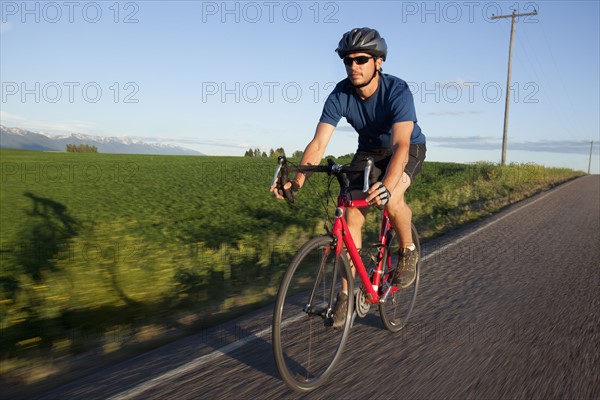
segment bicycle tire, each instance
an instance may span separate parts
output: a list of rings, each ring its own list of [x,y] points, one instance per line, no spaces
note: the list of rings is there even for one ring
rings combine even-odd
[[[272,342],[275,360],[279,372],[286,385],[299,392],[307,392],[315,389],[321,385],[329,378],[340,359],[349,334],[352,319],[353,295],[348,296],[346,321],[342,328],[334,329],[331,325],[331,320],[326,314],[335,303],[335,297],[341,288],[341,275],[352,277],[349,262],[345,256],[336,257],[332,236],[322,236],[310,240],[299,249],[290,264],[281,282],[274,311],[272,330]],[[314,313],[310,313],[305,310],[312,292],[315,292],[311,306]],[[353,279],[348,279],[349,293],[353,293]],[[318,310],[324,310],[317,316]]]
[[[411,225],[412,235],[413,241],[417,249],[419,256],[419,260],[416,267],[416,277],[414,282],[406,288],[397,288],[393,287],[385,302],[379,302],[379,308],[380,316],[385,328],[392,332],[397,332],[403,329],[408,322],[413,310],[417,295],[419,285],[420,269],[422,255],[418,233],[414,225]],[[387,271],[384,280],[389,281],[392,277],[396,267],[399,247],[399,241],[395,231],[390,231],[384,254],[384,271]]]

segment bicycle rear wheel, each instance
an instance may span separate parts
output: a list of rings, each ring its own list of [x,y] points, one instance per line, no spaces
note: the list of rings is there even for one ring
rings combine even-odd
[[[299,250],[288,268],[280,286],[274,312],[272,332],[272,341],[276,364],[281,376],[288,386],[299,392],[306,392],[317,388],[329,377],[340,358],[350,330],[353,302],[353,295],[348,295],[347,312],[344,327],[337,329],[333,329],[331,316],[337,294],[342,288],[342,276],[352,277],[350,266],[345,256],[336,257],[335,248],[332,244],[332,238],[327,235],[310,240]],[[348,291],[352,293],[352,279],[348,279]]]
[[[417,229],[412,224],[412,238],[419,255],[419,260],[416,267],[416,278],[412,285],[406,288],[400,288],[392,287],[390,292],[384,302],[379,302],[379,308],[380,316],[385,327],[390,331],[395,332],[399,331],[405,327],[411,315],[415,303],[418,290],[421,261],[422,256]],[[391,231],[386,246],[384,260],[384,270],[387,274],[385,280],[391,284],[391,279],[398,263],[399,239],[395,231]],[[384,287],[390,287],[385,284]]]

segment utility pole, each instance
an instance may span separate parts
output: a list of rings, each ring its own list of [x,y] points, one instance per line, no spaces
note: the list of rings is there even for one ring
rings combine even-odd
[[[588,166],[588,175],[590,174],[591,168],[592,153],[594,141],[592,139],[590,142],[590,150]]]
[[[514,26],[516,17],[524,16],[530,16],[537,15],[537,10],[534,10],[534,12],[521,14],[516,14],[516,10],[515,9],[511,15],[495,16],[490,17],[493,20],[503,18],[511,18],[511,29],[509,49],[508,68],[506,92],[505,113],[504,120],[503,137],[502,148],[501,165],[505,165],[506,161],[506,147],[507,143],[508,121],[510,98],[511,69],[512,65],[512,53],[514,33],[515,29]]]

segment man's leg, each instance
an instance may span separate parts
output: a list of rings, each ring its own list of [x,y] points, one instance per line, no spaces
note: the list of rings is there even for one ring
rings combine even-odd
[[[394,285],[401,287],[408,287],[413,283],[416,277],[416,267],[420,256],[413,241],[411,225],[412,219],[412,211],[405,201],[405,193],[410,185],[411,181],[410,177],[404,171],[402,179],[391,194],[389,203],[386,208],[392,225],[398,234],[400,249],[397,269],[394,278]]]
[[[413,244],[411,227],[412,217],[412,212],[405,200],[405,193],[411,183],[410,177],[404,172],[401,180],[391,194],[389,203],[386,207],[392,225],[397,232],[399,236],[402,247],[406,248]]]

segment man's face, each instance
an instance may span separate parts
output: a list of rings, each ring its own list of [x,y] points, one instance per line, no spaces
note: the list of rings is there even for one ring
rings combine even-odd
[[[353,53],[348,55],[343,59],[348,77],[348,78],[354,86],[359,87],[370,82],[373,77],[375,70],[380,68],[382,62],[380,58],[375,58],[371,55],[366,53]]]

